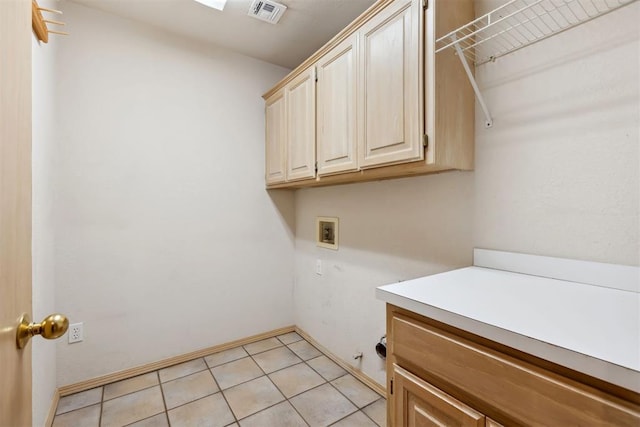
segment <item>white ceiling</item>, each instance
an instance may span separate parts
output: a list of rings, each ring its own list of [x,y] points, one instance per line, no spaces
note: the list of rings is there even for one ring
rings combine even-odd
[[[160,27],[170,32],[217,45],[246,55],[289,68],[296,67],[372,4],[376,0],[279,0],[288,8],[277,25],[258,20],[247,15],[252,0],[228,0],[223,11],[214,10],[192,0],[73,0],[79,3],[127,18]]]

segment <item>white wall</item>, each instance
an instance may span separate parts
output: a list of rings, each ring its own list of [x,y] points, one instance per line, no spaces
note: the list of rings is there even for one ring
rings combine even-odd
[[[296,278],[294,294],[295,323],[336,355],[360,369],[381,384],[385,383],[384,364],[375,353],[374,346],[385,332],[385,304],[375,299],[375,287],[382,285],[436,273],[471,264],[472,255],[473,173],[453,172],[438,175],[301,190],[296,193]],[[339,218],[339,247],[337,251],[317,247],[315,241],[316,216],[334,216]],[[320,277],[315,273],[316,259],[322,260],[324,272]],[[365,355],[361,361],[353,360],[353,354],[361,351]]]
[[[67,2],[65,17],[73,34],[63,46],[58,61],[59,157],[56,164],[55,198],[57,308],[86,325],[85,343],[58,346],[59,386],[293,323],[297,324],[333,352],[384,384],[383,366],[372,349],[384,331],[384,305],[374,297],[375,286],[469,265],[473,246],[635,265],[639,262],[640,200],[638,10],[637,4],[478,69],[478,77],[496,122],[490,131],[478,126],[476,137],[476,171],[304,190],[292,193],[263,191],[263,104],[259,96],[287,71],[225,51],[203,47],[143,26]],[[314,246],[315,216],[340,217],[340,250],[332,251]],[[324,262],[324,275],[315,275],[316,259]],[[357,363],[350,358],[355,351],[364,351],[364,359]]]
[[[208,46],[66,1],[63,5],[70,35],[60,46],[57,65],[57,108],[59,132],[55,203],[57,307],[75,322],[85,322],[85,341],[79,344],[58,344],[58,382],[60,386],[293,324],[292,310],[293,242],[293,194],[285,193],[268,194],[264,189],[264,110],[261,94],[286,74],[286,69]]]
[[[364,372],[384,385],[384,372],[372,349],[384,330],[384,306],[374,298],[375,286],[471,264],[471,247],[478,247],[633,265],[640,265],[640,151],[639,36],[640,4],[633,5],[480,68],[477,76],[495,120],[493,129],[484,130],[480,113],[476,121],[476,168],[474,173],[453,173],[376,183],[303,190],[296,194],[296,255],[295,322],[333,352],[348,361],[355,350],[365,351],[361,367]],[[340,250],[334,252],[313,246],[315,216],[340,216]],[[326,273],[321,277],[314,274],[316,258],[324,259]],[[478,12],[487,11],[487,6],[479,3]]]
[[[58,42],[53,36],[48,44],[39,43],[34,33],[32,40],[32,314],[33,320],[39,322],[46,316],[57,311],[55,290],[53,202],[55,189],[53,184],[54,174],[54,153],[56,149],[55,126],[55,61]],[[43,426],[56,389],[56,364],[50,362],[56,360],[56,347],[55,342],[37,338],[32,340],[32,400],[33,426]],[[59,5],[53,1],[43,0],[38,3],[43,7],[55,8]]]
[[[633,265],[640,264],[640,132],[640,4],[636,3],[479,68],[478,73],[479,82],[495,120],[494,128],[487,130],[476,126],[475,246],[512,251]],[[481,3],[480,11],[492,4]],[[476,124],[483,122],[478,114]]]

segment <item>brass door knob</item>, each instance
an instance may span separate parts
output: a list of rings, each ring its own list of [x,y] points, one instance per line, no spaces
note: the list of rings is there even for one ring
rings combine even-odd
[[[61,337],[67,331],[69,324],[67,317],[61,314],[52,314],[48,316],[40,323],[32,323],[29,315],[25,313],[20,318],[16,334],[16,343],[18,348],[21,349],[25,347],[31,337],[39,335],[47,339],[55,339]]]

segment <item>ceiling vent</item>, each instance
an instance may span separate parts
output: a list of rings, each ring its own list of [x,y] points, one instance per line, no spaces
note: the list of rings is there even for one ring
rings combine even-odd
[[[286,6],[270,0],[253,0],[253,1],[250,7],[248,15],[267,22],[274,24],[278,22],[286,10]]]

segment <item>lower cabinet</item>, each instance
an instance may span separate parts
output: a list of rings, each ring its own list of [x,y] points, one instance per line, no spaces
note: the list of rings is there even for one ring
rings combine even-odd
[[[390,426],[504,426],[519,425],[544,426],[640,426],[640,394],[587,376],[457,329],[392,305],[387,305],[387,358],[388,420]]]
[[[396,409],[394,416],[395,425],[416,427],[429,426],[442,426],[452,427],[456,426],[485,427],[486,417],[454,398],[400,367],[394,364],[394,405]]]

